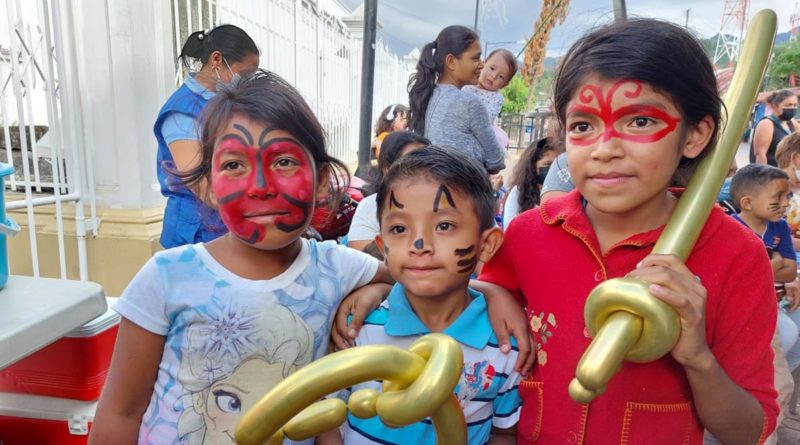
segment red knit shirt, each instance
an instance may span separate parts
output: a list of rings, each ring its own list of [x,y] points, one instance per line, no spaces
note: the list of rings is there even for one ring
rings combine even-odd
[[[568,384],[575,375],[577,363],[590,342],[583,318],[584,303],[591,290],[601,281],[626,275],[650,252],[664,227],[633,236],[616,244],[604,256],[582,205],[580,193],[574,191],[568,195],[548,201],[537,211],[526,212],[515,219],[508,228],[503,245],[495,257],[483,267],[480,278],[524,295],[532,332],[537,341],[537,364],[529,377],[518,386],[523,402],[519,427],[519,444],[702,444],[703,429],[692,402],[692,393],[683,368],[668,355],[654,362],[643,364],[625,362],[621,370],[611,381],[606,391],[587,405],[576,403],[568,396]],[[778,408],[774,386],[773,355],[770,345],[775,329],[777,308],[773,288],[771,266],[763,252],[763,243],[743,226],[715,207],[686,265],[699,278],[707,291],[706,336],[712,352],[729,377],[759,401],[765,413],[762,441],[775,427]]]

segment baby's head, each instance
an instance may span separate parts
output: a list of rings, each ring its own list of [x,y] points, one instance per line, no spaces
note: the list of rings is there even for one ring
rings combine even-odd
[[[513,53],[505,49],[495,49],[487,57],[483,68],[480,74],[478,84],[482,89],[490,91],[497,91],[507,86],[517,71],[518,67],[517,60]]]
[[[415,295],[441,295],[467,283],[478,262],[489,260],[502,243],[502,233],[494,224],[495,194],[485,170],[479,165],[453,149],[436,146],[427,146],[405,155],[392,166],[382,181],[377,194],[378,214],[381,230],[376,242],[383,251],[389,269],[395,279],[406,287],[407,291]]]
[[[184,175],[184,182],[188,184],[203,182],[209,183],[207,199],[218,208],[223,221],[233,236],[249,245],[268,250],[284,247],[297,239],[309,225],[316,201],[331,199],[337,203],[344,187],[338,182],[348,177],[346,166],[326,152],[324,131],[308,105],[296,89],[274,73],[262,70],[245,73],[240,83],[218,93],[208,104],[202,113],[201,159],[198,167]]]
[[[789,198],[788,175],[783,171],[775,167],[764,164],[750,164],[738,170],[732,179],[730,187],[731,196],[740,209],[742,214],[748,214],[764,222],[769,221],[778,221],[784,216],[789,204]]]

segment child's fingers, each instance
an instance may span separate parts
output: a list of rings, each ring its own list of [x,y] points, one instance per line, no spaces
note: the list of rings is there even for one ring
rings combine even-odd
[[[533,343],[527,325],[522,329],[515,327],[511,327],[511,333],[517,341],[518,351],[518,356],[515,365],[515,369],[522,374],[527,374],[532,367],[535,359],[534,354],[532,354],[532,345]],[[508,347],[510,351],[511,346],[509,341]],[[497,341],[500,341],[499,336]]]
[[[530,343],[531,347],[531,352],[526,360],[522,366],[523,367],[517,371],[524,377],[527,377],[534,365],[536,361],[536,355],[533,351],[533,345],[535,344],[535,340],[529,331],[527,338]],[[517,366],[519,363],[518,359]],[[514,368],[516,369],[516,364]]]
[[[360,331],[367,316],[374,308],[369,306],[368,304],[360,304],[362,300],[358,300],[351,308],[351,316],[347,333],[347,335],[350,339],[352,345],[355,345],[354,341]]]
[[[337,312],[334,321],[334,325],[331,331],[331,339],[338,350],[346,349],[352,346],[349,338],[347,335],[349,328],[347,322],[350,310],[348,305],[342,305]]]

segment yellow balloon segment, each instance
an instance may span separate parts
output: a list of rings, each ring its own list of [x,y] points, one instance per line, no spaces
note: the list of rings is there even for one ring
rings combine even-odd
[[[624,360],[647,362],[656,360],[672,350],[680,335],[680,323],[677,313],[670,307],[650,294],[646,282],[628,278],[616,278],[602,283],[591,292],[585,305],[584,318],[593,340],[578,363],[575,379],[569,385],[569,394],[577,402],[588,403],[601,393],[621,367]],[[751,21],[739,60],[744,61],[737,67],[724,101],[729,114],[719,142],[698,166],[669,221],[652,252],[658,254],[672,254],[685,261],[688,257],[713,207],[727,171],[733,160],[752,108],[771,54],[777,21],[775,11],[762,9]]]
[[[304,367],[279,383],[245,414],[237,427],[235,437],[238,445],[281,444],[284,436],[294,440],[305,440],[337,427],[346,421],[348,409],[357,417],[366,418],[377,416],[388,425],[399,426],[410,425],[430,416],[437,435],[437,444],[466,445],[466,424],[463,413],[453,393],[462,371],[463,355],[459,343],[444,334],[429,334],[417,340],[406,350],[392,346],[363,346],[333,353]],[[336,398],[318,401],[324,397],[356,384],[375,380],[384,380],[383,393],[373,390],[359,390],[351,395],[347,404]]]

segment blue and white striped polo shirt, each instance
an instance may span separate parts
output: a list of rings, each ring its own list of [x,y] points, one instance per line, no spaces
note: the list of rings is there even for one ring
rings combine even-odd
[[[518,421],[521,401],[518,392],[519,374],[513,369],[518,355],[516,341],[512,339],[512,351],[507,354],[502,353],[490,324],[484,295],[469,288],[472,301],[456,320],[443,332],[458,341],[462,347],[464,358],[464,368],[455,392],[464,412],[468,428],[468,444],[481,445],[488,443],[492,427],[503,429],[512,428]],[[398,282],[381,306],[368,316],[356,340],[357,345],[386,344],[406,348],[421,336],[431,332],[414,313],[405,295],[404,288]],[[369,419],[360,419],[350,415],[344,429],[344,445],[361,444],[435,444],[435,432],[429,419],[401,428],[388,428],[376,417]],[[380,382],[374,381],[353,386],[352,391],[367,388],[381,389]]]

